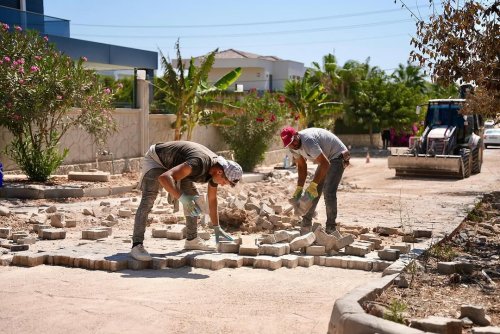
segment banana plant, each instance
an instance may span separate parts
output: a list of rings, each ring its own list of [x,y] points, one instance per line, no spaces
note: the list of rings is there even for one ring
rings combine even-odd
[[[323,85],[311,77],[315,74],[308,69],[301,80],[289,80],[285,85],[285,97],[294,111],[299,114],[299,129],[305,128],[312,124],[316,121],[339,114],[343,111],[337,106],[341,103],[328,100],[328,95],[325,91]]]

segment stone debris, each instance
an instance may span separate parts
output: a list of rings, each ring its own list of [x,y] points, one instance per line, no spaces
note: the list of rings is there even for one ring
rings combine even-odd
[[[460,318],[468,317],[474,324],[481,326],[489,326],[491,323],[491,317],[487,316],[484,308],[480,306],[472,305],[461,305],[460,312]]]
[[[428,332],[437,333],[458,334],[462,334],[462,322],[461,320],[435,316],[431,316],[424,319],[411,319],[410,327],[422,330]]]

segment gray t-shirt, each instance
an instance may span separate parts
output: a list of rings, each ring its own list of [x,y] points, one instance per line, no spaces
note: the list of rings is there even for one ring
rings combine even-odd
[[[331,160],[339,157],[343,151],[347,150],[347,148],[338,137],[329,131],[321,128],[310,128],[299,131],[301,142],[301,148],[297,150],[290,149],[291,153],[296,157],[302,156],[307,160],[314,161],[323,152],[328,160]]]

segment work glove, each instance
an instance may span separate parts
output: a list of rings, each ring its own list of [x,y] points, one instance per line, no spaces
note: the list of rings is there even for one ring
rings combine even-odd
[[[182,204],[186,214],[189,216],[198,216],[200,215],[202,211],[195,201],[197,197],[197,196],[182,194],[179,200]]]
[[[301,186],[297,186],[295,191],[292,196],[292,199],[297,201],[301,198],[303,190],[303,187]]]
[[[234,238],[233,238],[218,225],[216,226],[214,226],[215,235],[216,239],[216,243],[218,243],[221,241],[234,241]]]
[[[306,190],[302,198],[305,199],[312,200],[318,197],[317,184],[318,183],[312,182],[311,182],[309,186]],[[304,198],[305,197],[307,198]]]

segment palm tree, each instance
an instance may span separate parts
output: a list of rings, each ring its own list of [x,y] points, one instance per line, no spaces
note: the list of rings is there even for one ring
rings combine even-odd
[[[398,68],[393,72],[392,77],[396,83],[401,83],[405,84],[408,88],[415,88],[419,93],[424,94],[426,91],[426,85],[425,76],[422,71],[421,67],[411,65],[409,62],[407,65],[399,64]]]

